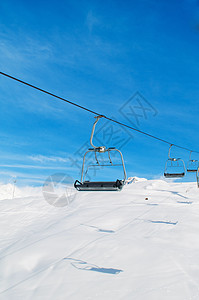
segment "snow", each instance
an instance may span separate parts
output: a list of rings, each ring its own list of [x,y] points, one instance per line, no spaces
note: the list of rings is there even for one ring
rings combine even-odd
[[[199,241],[198,237],[199,227],[199,209],[198,196],[199,192],[196,183],[177,183],[161,180],[141,180],[137,179],[125,186],[121,192],[78,192],[73,202],[63,207],[51,206],[43,197],[41,188],[16,188],[13,199],[12,194],[13,185],[0,185],[0,209],[1,213],[0,224],[0,299],[12,300],[25,299],[54,299],[58,300],[65,299],[78,300],[91,299],[182,300],[190,300],[199,299]]]
[[[140,181],[144,181],[148,180],[144,178],[140,178],[135,176],[136,177],[130,177],[126,180],[126,184],[131,184],[129,183]]]

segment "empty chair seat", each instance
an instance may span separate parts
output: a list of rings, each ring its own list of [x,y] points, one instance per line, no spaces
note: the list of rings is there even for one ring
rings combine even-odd
[[[181,173],[164,173],[165,178],[180,178],[185,176],[185,173],[183,172]]]
[[[197,169],[187,169],[187,172],[197,172]]]
[[[122,190],[123,186],[124,186],[124,182],[123,180],[109,181],[104,182],[100,181],[92,182],[88,181],[84,181],[82,184],[80,181],[76,180],[74,184],[74,187],[79,191],[118,191]]]

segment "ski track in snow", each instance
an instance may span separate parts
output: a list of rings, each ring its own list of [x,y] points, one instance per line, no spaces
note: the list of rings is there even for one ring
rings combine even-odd
[[[199,270],[198,263],[199,244],[197,237],[199,226],[198,215],[198,191],[194,183],[169,183],[159,180],[135,182],[125,186],[122,192],[78,192],[76,200],[67,207],[61,208],[52,207],[45,202],[41,196],[36,196],[21,198],[0,200],[2,237],[0,243],[0,299],[107,299],[148,299],[157,300],[161,299],[188,300],[199,299]]]

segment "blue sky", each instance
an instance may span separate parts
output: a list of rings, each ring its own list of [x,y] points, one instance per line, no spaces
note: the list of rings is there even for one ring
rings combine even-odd
[[[27,1],[1,0],[0,5],[0,70],[94,110],[182,146],[199,150],[198,136],[199,94],[198,86],[199,76],[199,4],[197,0],[171,1],[155,1],[149,0],[129,1]],[[8,182],[14,176],[18,176],[18,183],[41,184],[46,177],[54,173],[66,173],[78,179],[82,153],[86,148],[94,118],[90,114],[1,76],[0,81],[0,132],[1,146],[0,181]],[[168,150],[167,145],[133,132],[126,131],[115,125],[107,124],[105,120],[100,120],[95,143],[101,142],[108,146],[115,146],[121,149],[125,159],[128,176],[135,176],[151,178],[159,178],[163,173]],[[187,160],[190,153],[174,148],[172,154]],[[184,180],[194,180],[194,175],[188,175]],[[130,107],[138,116],[129,115]],[[145,112],[139,108],[140,103],[146,108]],[[110,131],[118,133],[110,138]],[[71,162],[76,160],[76,166]],[[111,174],[115,177],[115,170]],[[198,155],[192,156],[199,159]]]

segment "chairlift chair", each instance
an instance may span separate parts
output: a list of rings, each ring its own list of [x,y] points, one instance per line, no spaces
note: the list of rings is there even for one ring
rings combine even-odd
[[[164,174],[165,178],[181,178],[185,176],[186,171],[184,161],[180,158],[174,158],[170,157],[170,153],[172,145],[172,143],[169,148],[168,157],[167,161],[166,161]]]
[[[199,166],[196,173],[197,185],[199,189]]]
[[[90,139],[90,143],[92,147],[87,150],[84,155],[83,160],[81,175],[81,180],[76,180],[74,184],[74,187],[79,191],[118,191],[122,190],[123,186],[125,185],[126,177],[126,172],[123,157],[121,151],[113,147],[105,148],[107,147],[103,146],[98,147],[94,146],[92,141],[96,124],[102,116],[97,116],[93,126]],[[104,167],[111,166],[109,167],[118,166],[122,166],[123,170],[123,179],[118,179],[114,181],[86,181],[85,178],[89,168],[94,167]],[[95,158],[96,164],[92,164],[88,166],[86,171],[84,171],[85,161],[86,161],[86,157],[88,153],[93,153]],[[115,151],[120,155],[121,160],[121,164],[116,164],[112,162],[110,152]],[[109,163],[105,164],[103,164],[98,160],[97,153],[107,153],[108,157]]]
[[[190,153],[189,160],[187,166],[187,172],[197,172],[199,165],[199,164],[198,160],[192,159],[191,160],[191,156],[192,150]]]

